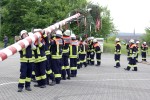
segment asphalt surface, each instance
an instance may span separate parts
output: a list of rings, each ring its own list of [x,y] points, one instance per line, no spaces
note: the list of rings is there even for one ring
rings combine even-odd
[[[114,56],[111,54],[102,54],[102,63],[100,67],[94,66],[90,66],[78,70],[78,74],[76,78],[71,78],[71,80],[63,80],[62,79],[61,84],[53,86],[47,86],[47,87],[43,89],[32,86],[36,83],[31,83],[31,85],[32,91],[28,91],[24,90],[20,93],[17,92],[17,87],[19,76],[19,69],[20,65],[19,60],[19,54],[15,54],[15,55],[10,57],[6,60],[2,62],[0,62],[0,100],[150,100],[150,65],[149,65],[138,63],[138,70],[137,72],[131,71],[124,71],[126,70],[122,69],[126,67],[128,63],[125,55],[121,55],[121,68],[114,68],[113,66],[115,65]],[[148,58],[148,61],[150,61],[150,58]]]

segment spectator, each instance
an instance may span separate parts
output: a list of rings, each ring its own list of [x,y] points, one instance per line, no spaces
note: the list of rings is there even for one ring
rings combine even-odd
[[[8,43],[8,37],[5,35],[3,40],[4,44],[4,48],[6,48]]]

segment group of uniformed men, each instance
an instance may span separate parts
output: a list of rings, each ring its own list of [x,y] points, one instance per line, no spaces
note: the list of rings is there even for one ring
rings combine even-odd
[[[142,61],[145,61],[146,63],[146,57],[148,50],[148,46],[145,41],[144,43],[143,41],[143,45],[142,43],[141,47],[139,47],[140,45],[140,42],[139,41],[135,41],[137,42],[135,43],[134,39],[131,39],[127,45],[126,43],[127,55],[127,59],[129,62],[127,68],[123,68],[128,71],[132,68],[130,67],[133,67],[133,70],[131,71],[135,71],[139,70],[137,68],[138,56],[140,52],[140,48],[141,48],[141,51]],[[113,67],[119,68],[120,66],[120,60],[121,50],[121,46],[119,38],[116,38],[115,41],[115,45],[116,43],[115,48],[115,58],[114,56],[116,63],[117,64]]]
[[[45,88],[47,84],[52,86],[56,84],[60,84],[61,79],[65,80],[68,79],[70,80],[70,77],[76,77],[77,75],[77,69],[78,69],[82,68],[83,64],[86,68],[87,64],[94,65],[94,56],[96,55],[97,62],[97,66],[100,66],[101,62],[101,51],[100,46],[96,39],[93,38],[95,37],[90,37],[86,39],[83,41],[82,39],[78,39],[74,33],[70,30],[67,30],[63,32],[61,30],[57,30],[53,32],[54,34],[50,36],[46,34],[44,30],[40,29],[35,29],[33,33],[40,32],[42,37],[37,40],[27,47],[21,50],[20,53],[20,77],[18,85],[18,92],[22,92],[24,87],[27,91],[31,91],[30,82],[31,84],[31,79],[37,83],[33,86],[36,87]],[[34,34],[31,32],[27,32],[26,30],[22,30],[20,33],[21,40],[22,39]],[[50,79],[53,82],[49,83]]]

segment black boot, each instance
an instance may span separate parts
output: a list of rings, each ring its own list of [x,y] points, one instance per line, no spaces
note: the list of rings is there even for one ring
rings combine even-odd
[[[22,92],[24,90],[22,88],[18,88],[18,92]]]
[[[67,78],[69,81],[71,79],[69,75]]]
[[[32,91],[33,90],[29,87],[24,88],[28,91]]]
[[[137,67],[133,67],[135,68],[131,71],[137,71]]]
[[[57,83],[55,81],[51,81],[53,82],[48,85],[53,86]]]
[[[131,69],[129,68],[131,67],[127,66],[128,67],[123,69],[129,71]]]
[[[40,88],[46,88],[46,85],[41,85]]]

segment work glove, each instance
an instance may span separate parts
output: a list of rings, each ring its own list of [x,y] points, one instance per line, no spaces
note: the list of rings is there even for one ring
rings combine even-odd
[[[36,45],[35,47],[34,42],[32,42],[31,47],[32,50],[35,50],[36,49]]]
[[[93,51],[92,53],[91,51],[91,55],[94,55]]]
[[[133,53],[131,57],[133,58],[131,59],[134,59],[135,55]]]

